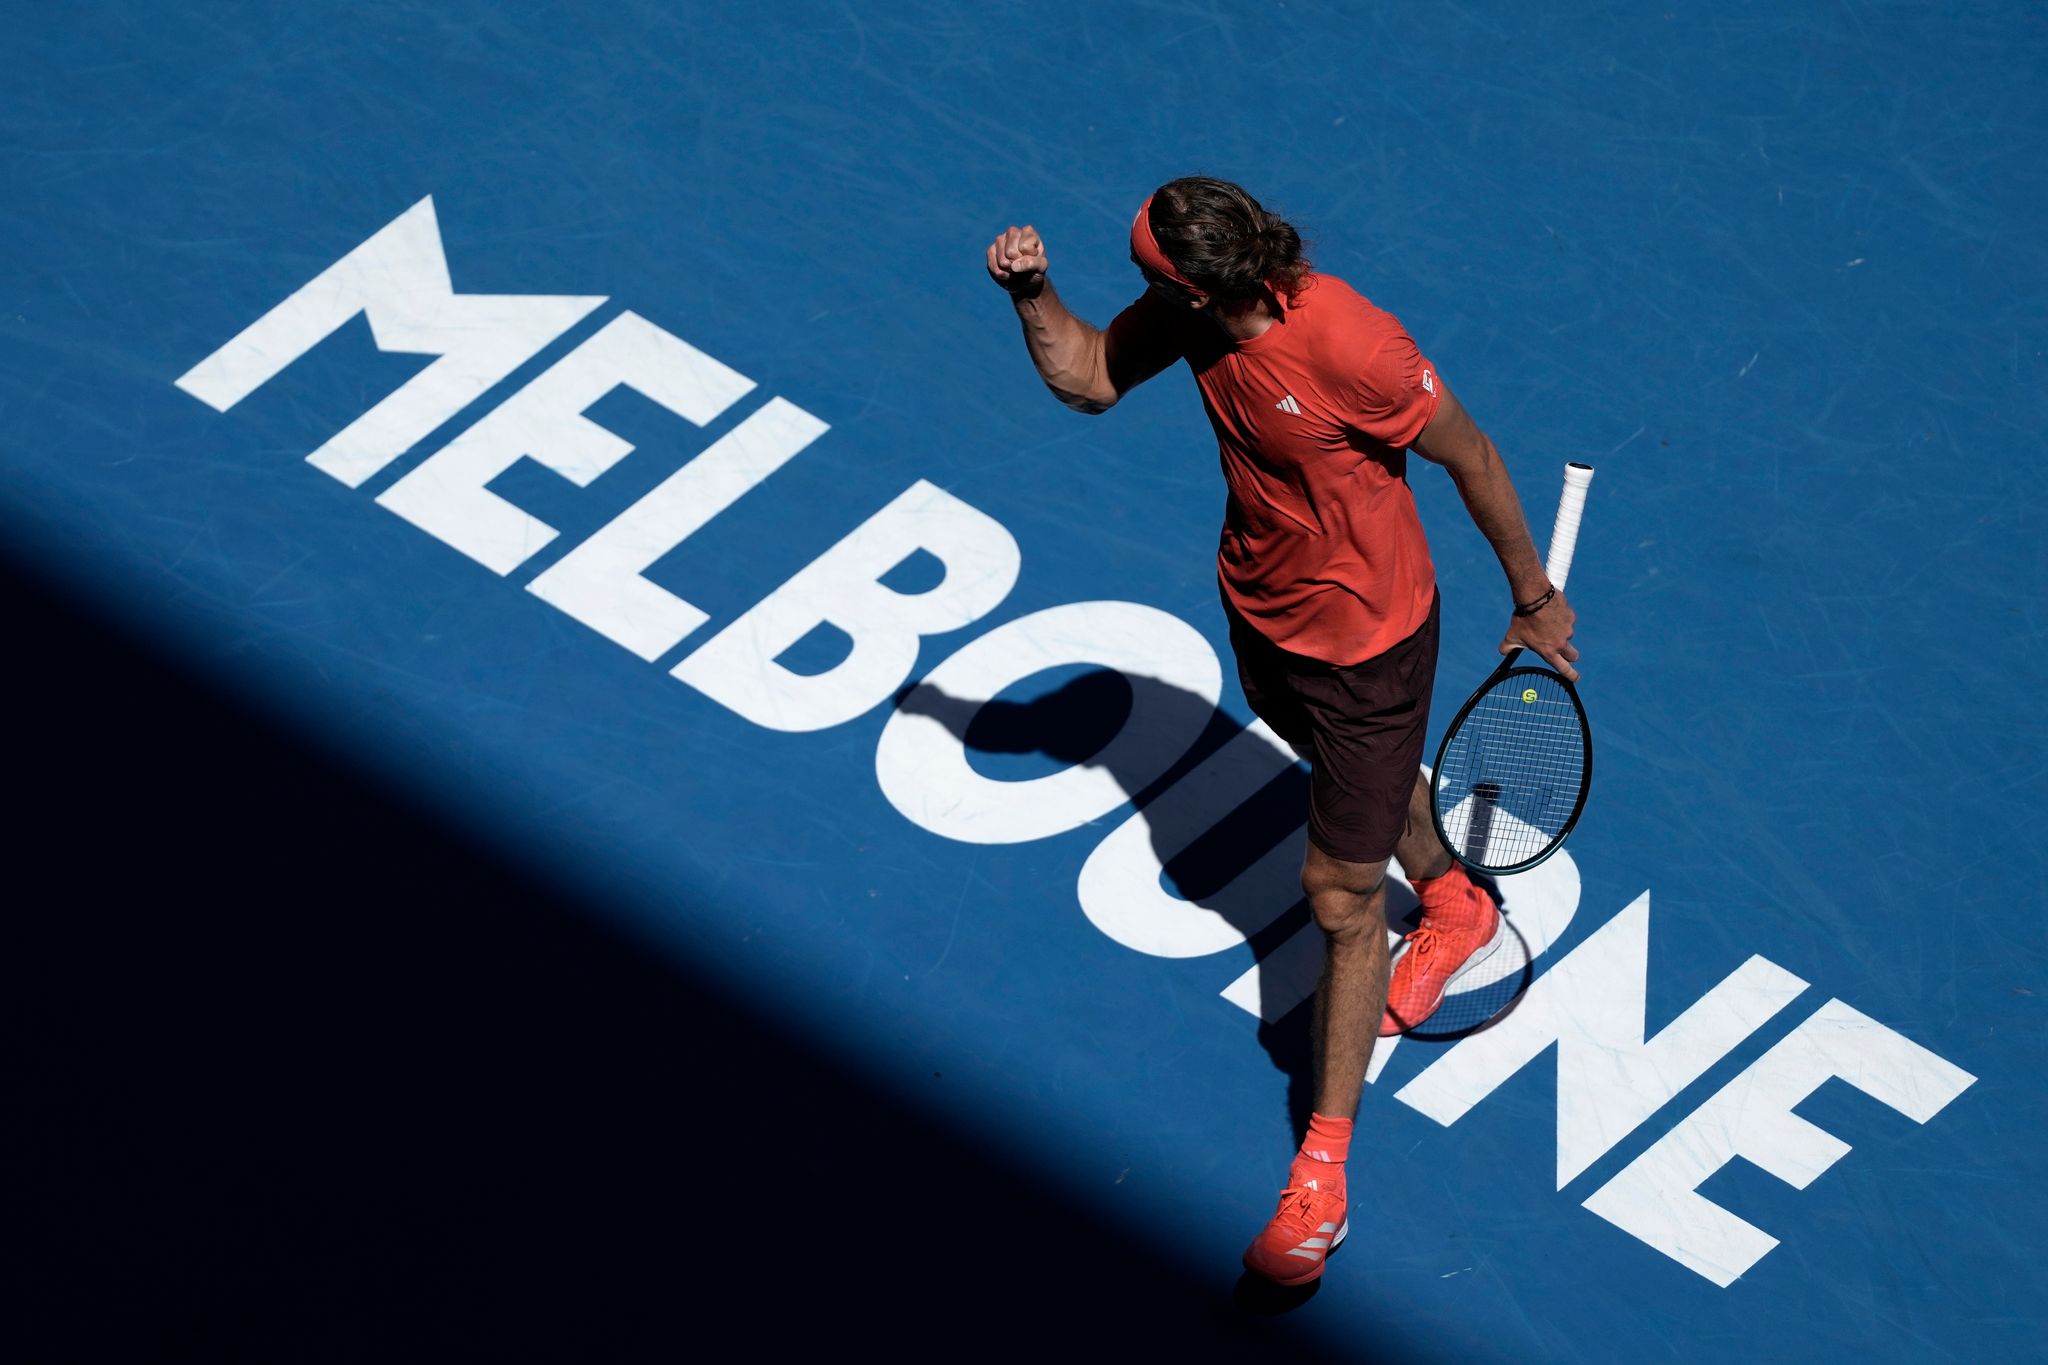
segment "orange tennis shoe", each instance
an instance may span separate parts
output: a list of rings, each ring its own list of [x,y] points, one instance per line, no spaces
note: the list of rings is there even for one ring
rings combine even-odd
[[[1493,900],[1454,864],[1450,872],[1434,881],[1418,928],[1408,934],[1395,950],[1385,1013],[1378,1033],[1383,1037],[1404,1033],[1424,1022],[1439,1008],[1450,986],[1489,958],[1506,938],[1505,922]]]
[[[1322,1275],[1327,1255],[1341,1243],[1349,1231],[1343,1166],[1297,1158],[1290,1170],[1288,1187],[1283,1191],[1275,1217],[1245,1251],[1243,1261],[1247,1269],[1285,1287],[1304,1284]]]

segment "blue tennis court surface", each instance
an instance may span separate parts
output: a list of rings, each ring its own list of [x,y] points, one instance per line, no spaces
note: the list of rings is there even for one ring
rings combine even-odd
[[[2027,693],[2043,647],[2048,27],[2033,5],[1339,6],[84,4],[15,15],[0,100],[0,499],[13,618],[23,1029],[24,1226],[50,1359],[665,1358],[871,1345],[909,1359],[1037,1354],[1438,1361],[1990,1361],[2039,1357],[2044,1253],[2044,728]],[[1400,316],[1508,458],[1541,541],[1566,459],[1598,466],[1572,581],[1598,760],[1592,802],[1565,855],[1501,887],[1534,983],[1496,1028],[1382,1049],[1360,1116],[1350,1239],[1305,1303],[1244,1294],[1236,1258],[1270,1213],[1308,1103],[1306,999],[1318,948],[1296,885],[1306,780],[1243,705],[1214,594],[1222,487],[1194,384],[1173,370],[1095,419],[1043,393],[981,251],[1009,223],[1037,225],[1068,304],[1100,324],[1140,289],[1123,234],[1146,191],[1192,171],[1232,177],[1303,227],[1315,260]],[[1491,665],[1505,605],[1498,571],[1441,473],[1415,469],[1445,600],[1436,728]]]

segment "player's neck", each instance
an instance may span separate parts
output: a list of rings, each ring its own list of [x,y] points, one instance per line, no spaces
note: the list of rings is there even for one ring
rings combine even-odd
[[[1243,342],[1262,335],[1279,320],[1279,313],[1270,294],[1263,294],[1257,298],[1229,310],[1220,303],[1212,303],[1203,313],[1234,342]]]

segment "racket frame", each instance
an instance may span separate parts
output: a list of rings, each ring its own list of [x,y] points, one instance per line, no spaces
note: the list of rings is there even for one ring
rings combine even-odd
[[[1589,719],[1573,684],[1547,665],[1518,665],[1523,650],[1517,649],[1504,657],[1501,664],[1465,701],[1445,731],[1432,766],[1430,786],[1431,821],[1439,838],[1454,859],[1468,868],[1493,876],[1509,875],[1531,869],[1557,853],[1577,823],[1590,795],[1593,773],[1593,750]],[[1571,699],[1581,732],[1582,751],[1584,755],[1583,776],[1575,804],[1556,835],[1536,855],[1516,863],[1497,866],[1468,859],[1444,829],[1440,789],[1445,758],[1453,738],[1468,715],[1497,685],[1515,676],[1540,676],[1555,680]]]

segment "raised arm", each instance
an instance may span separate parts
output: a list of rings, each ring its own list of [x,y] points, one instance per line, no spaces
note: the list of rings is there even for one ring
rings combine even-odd
[[[1173,355],[1153,356],[1147,348],[1131,345],[1113,329],[1107,332],[1092,326],[1066,309],[1047,276],[1049,262],[1043,242],[1035,227],[1009,227],[987,249],[987,268],[991,278],[1008,293],[1016,311],[1033,364],[1047,387],[1069,408],[1093,415],[1112,407],[1123,394],[1170,363]]]
[[[1551,593],[1552,586],[1526,524],[1519,499],[1498,450],[1445,385],[1437,410],[1411,447],[1424,458],[1448,470],[1473,521],[1492,546],[1506,575],[1513,601],[1518,605],[1499,649],[1504,654],[1517,647],[1528,648],[1551,663],[1564,677],[1576,681],[1579,675],[1572,665],[1580,653],[1570,642],[1576,617],[1562,592]],[[1523,615],[1520,607],[1541,603],[1537,609]]]

